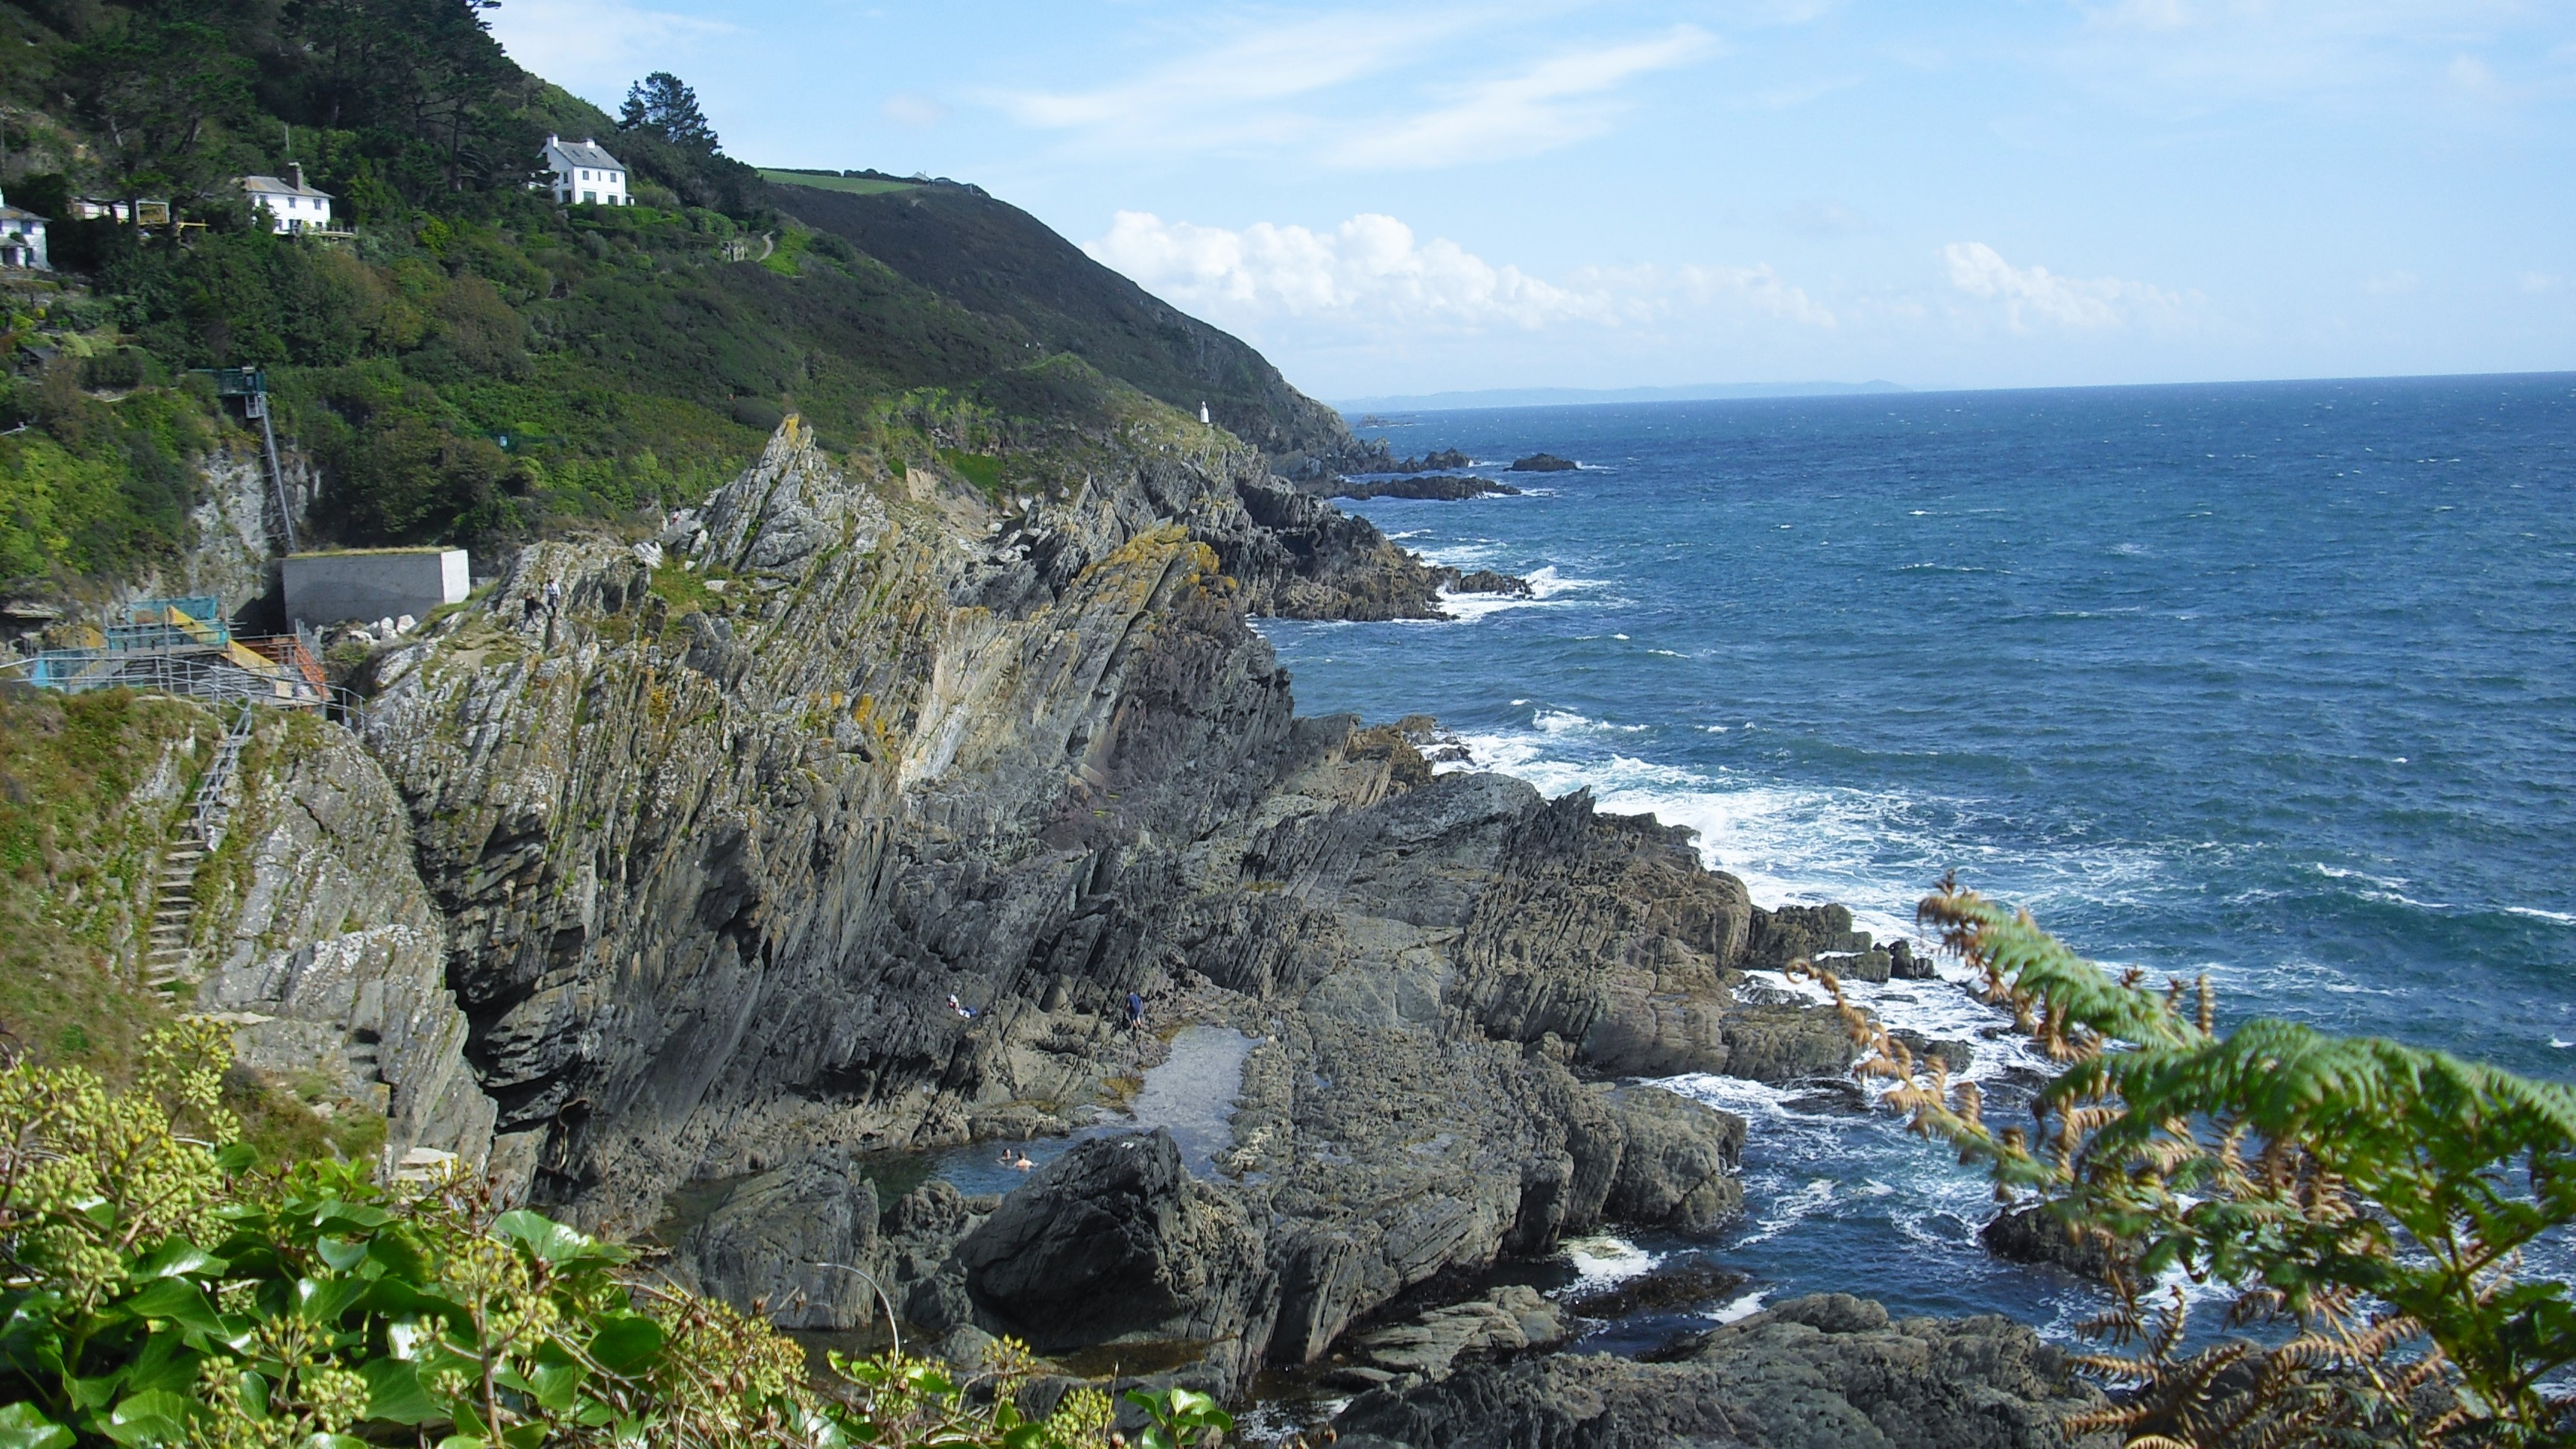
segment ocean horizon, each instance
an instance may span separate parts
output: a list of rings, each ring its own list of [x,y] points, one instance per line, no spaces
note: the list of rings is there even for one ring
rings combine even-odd
[[[2222,1017],[2274,1016],[2442,1049],[2550,1080],[2576,1079],[2576,670],[2576,373],[2442,378],[2150,385],[1456,411],[1405,429],[1399,453],[1458,447],[1487,472],[1538,450],[1578,459],[1579,472],[1515,477],[1525,494],[1450,503],[1383,498],[1347,505],[1434,562],[1527,576],[1530,599],[1460,598],[1450,623],[1263,623],[1308,714],[1436,715],[1479,767],[1695,829],[1706,863],[1745,878],[1758,905],[1842,900],[1880,937],[1913,936],[1912,905],[1952,868],[2105,964],[2218,983]],[[1749,1117],[1747,1220],[1712,1248],[1636,1242],[1638,1252],[1707,1253],[1766,1293],[1867,1290],[1906,1312],[2006,1311],[2066,1334],[2093,1299],[2042,1271],[1994,1262],[1974,1237],[1993,1210],[1988,1185],[1893,1120],[1816,1090],[1696,1077],[1667,1084]],[[2044,1071],[1954,979],[1864,990],[1892,1022],[1977,1043],[1972,1076],[2003,1088]]]

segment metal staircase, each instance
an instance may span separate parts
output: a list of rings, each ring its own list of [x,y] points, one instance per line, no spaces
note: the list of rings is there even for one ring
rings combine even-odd
[[[229,823],[230,806],[223,797],[258,719],[255,710],[245,704],[238,708],[193,799],[191,811],[161,859],[144,973],[146,985],[167,992],[181,982],[196,979],[192,944],[196,907],[194,884],[199,865],[220,847]]]

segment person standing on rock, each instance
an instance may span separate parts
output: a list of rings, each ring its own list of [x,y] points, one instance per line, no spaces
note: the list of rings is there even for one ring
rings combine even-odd
[[[1131,990],[1126,997],[1127,1024],[1132,1032],[1141,1029],[1144,1013],[1144,1001],[1139,993]]]

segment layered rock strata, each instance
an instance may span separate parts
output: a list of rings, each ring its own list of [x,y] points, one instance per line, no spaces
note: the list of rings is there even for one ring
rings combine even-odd
[[[1437,576],[1368,526],[1275,482],[1253,454],[1091,453],[1058,491],[1002,509],[972,490],[826,456],[793,420],[703,514],[646,546],[550,543],[525,550],[486,598],[377,662],[366,737],[400,791],[468,1034],[463,1055],[497,1107],[495,1160],[528,1162],[534,1200],[596,1228],[644,1229],[684,1184],[751,1177],[677,1246],[703,1282],[826,1327],[865,1321],[871,1296],[812,1262],[864,1269],[917,1325],[1083,1341],[1191,1343],[1226,1383],[1265,1360],[1306,1363],[1381,1304],[1612,1221],[1704,1231],[1736,1210],[1741,1121],[1614,1078],[1707,1070],[1779,1080],[1842,1069],[1851,1051],[1838,1023],[1813,1009],[1741,999],[1740,972],[1790,929],[1700,862],[1687,834],[1488,774],[1434,774],[1405,732],[1294,716],[1287,680],[1247,613],[1378,619],[1433,610]],[[843,1163],[994,1135],[1067,1130],[1123,1107],[1141,1059],[1123,1002],[1143,995],[1155,1032],[1203,1019],[1251,1036],[1226,1151],[1183,1172],[1149,1136],[1083,1147],[997,1209],[920,1188],[875,1222]],[[1135,1300],[1070,1317],[1012,1263],[1063,1258],[1109,1223]]]
[[[233,1025],[239,1064],[284,1080],[318,1079],[331,1100],[388,1117],[387,1161],[398,1165],[417,1148],[451,1154],[481,1166],[489,1153],[495,1109],[465,1064],[468,1023],[446,984],[448,952],[444,925],[415,872],[409,815],[374,759],[343,728],[303,714],[263,719],[229,788],[230,829],[217,852],[200,869],[196,887],[196,948],[205,971],[195,990],[195,1008]]]

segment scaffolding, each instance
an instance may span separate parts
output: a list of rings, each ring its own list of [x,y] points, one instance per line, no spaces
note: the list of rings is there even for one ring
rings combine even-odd
[[[317,711],[337,706],[346,714],[355,700],[329,685],[318,657],[319,640],[303,633],[255,637],[237,636],[224,619],[218,598],[198,596],[141,600],[127,607],[124,620],[101,629],[98,647],[53,649],[0,666],[0,672],[37,687],[70,694],[117,687],[181,695],[217,704],[238,702]]]

